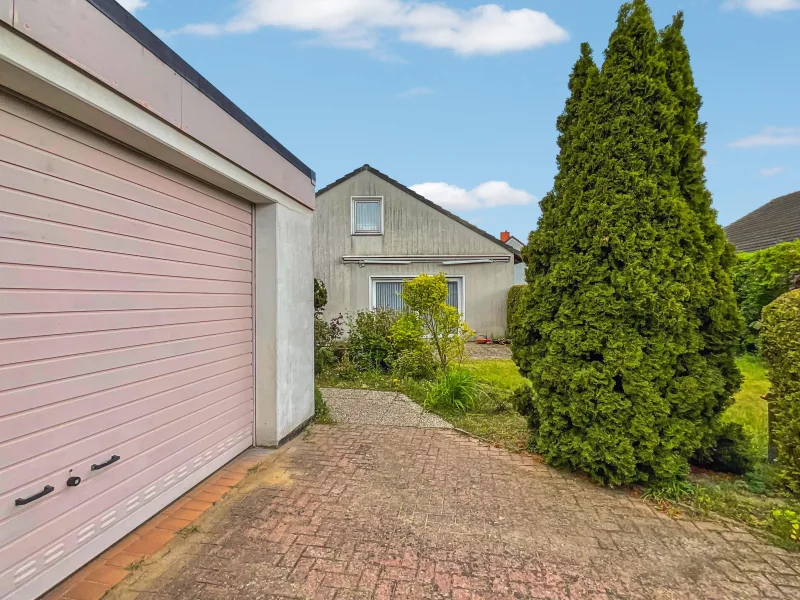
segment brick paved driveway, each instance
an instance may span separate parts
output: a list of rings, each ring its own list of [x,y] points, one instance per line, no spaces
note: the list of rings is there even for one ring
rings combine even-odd
[[[748,533],[712,524],[670,520],[641,502],[548,469],[531,459],[507,453],[448,430],[338,425],[316,426],[280,452],[233,497],[222,502],[216,517],[174,545],[171,551],[122,588],[112,591],[112,597],[148,600],[206,599],[353,598],[569,598],[573,599],[638,598],[657,599],[800,598],[800,557],[761,544]]]

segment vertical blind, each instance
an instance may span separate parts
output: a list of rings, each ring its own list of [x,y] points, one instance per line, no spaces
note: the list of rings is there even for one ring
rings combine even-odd
[[[448,293],[447,304],[452,307],[459,309],[458,286],[458,281],[448,281]]]
[[[381,205],[380,200],[358,200],[354,202],[355,218],[355,233],[381,233]]]
[[[375,283],[375,308],[389,309],[399,311],[403,310],[403,302],[401,297],[402,281],[380,281]]]
[[[397,280],[393,281],[375,281],[375,308],[389,309],[399,311],[403,310],[404,306],[401,295],[402,287],[402,281]],[[447,304],[459,310],[459,282],[455,280],[453,281],[448,281],[448,291]]]

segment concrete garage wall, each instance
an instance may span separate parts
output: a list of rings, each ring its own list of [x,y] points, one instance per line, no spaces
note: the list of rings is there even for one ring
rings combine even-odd
[[[311,237],[312,211],[293,210],[279,204],[255,206],[255,323],[257,334],[255,343],[256,395],[255,433],[258,446],[274,446],[313,416],[314,409],[313,388],[314,374],[313,355],[313,279]]]
[[[503,333],[506,328],[506,303],[508,290],[514,282],[513,254],[498,244],[433,208],[369,171],[365,170],[319,195],[314,216],[313,246],[314,250],[314,275],[326,284],[329,299],[325,316],[330,319],[338,314],[370,308],[370,276],[415,276],[422,273],[433,274],[443,272],[449,276],[463,276],[465,280],[465,314],[468,324],[480,334]],[[508,257],[508,262],[501,263],[445,266],[437,262],[405,265],[373,265],[343,264],[342,256],[410,256],[485,256]],[[384,236],[351,236],[351,196],[384,196]]]

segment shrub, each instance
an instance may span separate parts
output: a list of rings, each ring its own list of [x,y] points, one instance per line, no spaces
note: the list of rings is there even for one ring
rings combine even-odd
[[[535,405],[533,388],[529,385],[522,385],[513,390],[510,400],[515,410],[521,415],[527,419],[528,426],[534,436],[538,433],[540,425],[539,415]]]
[[[741,380],[735,362],[741,326],[730,277],[731,251],[712,209],[703,166],[703,126],[698,119],[700,98],[694,85],[679,18],[660,37],[645,0],[634,0],[622,6],[600,70],[595,64],[589,46],[584,44],[569,83],[571,95],[558,122],[560,154],[553,190],[542,199],[539,225],[523,251],[528,286],[512,350],[520,371],[532,381],[539,422],[534,446],[550,464],[586,472],[592,479],[611,485],[681,479],[688,471],[688,461],[709,439]]]
[[[756,463],[752,448],[752,440],[740,424],[731,422],[721,423],[713,445],[702,449],[695,456],[692,462],[698,466],[712,470],[742,475],[751,471]]]
[[[427,394],[426,405],[451,408],[466,412],[474,411],[478,406],[481,399],[486,393],[481,382],[473,373],[465,369],[457,368],[452,368],[441,374]]]
[[[327,304],[328,298],[326,287],[324,283],[321,280],[314,278],[314,306],[315,314],[320,314],[324,309]]]
[[[398,319],[398,314],[394,311],[382,309],[370,311],[361,311],[349,317],[348,322],[348,349],[349,357],[353,364],[361,370],[378,370],[384,372],[390,371],[397,354],[397,349],[394,344],[391,337],[392,330]]]
[[[509,289],[507,303],[507,330],[508,338],[513,342],[515,337],[515,333],[519,328],[519,320],[524,316],[524,294],[527,289],[527,284],[513,286]]]
[[[792,510],[786,509],[776,509],[770,514],[769,525],[769,530],[780,539],[800,548],[800,514]]]
[[[433,378],[437,371],[437,365],[429,347],[424,347],[417,350],[407,350],[400,352],[393,364],[392,372],[399,378],[409,378],[419,380],[428,380]]]
[[[460,362],[463,357],[465,340],[475,334],[462,319],[457,309],[447,305],[448,289],[446,276],[441,273],[437,275],[422,274],[403,284],[401,295],[406,309],[399,318],[409,331],[422,331],[436,355],[444,372],[454,359]]]
[[[768,364],[769,376],[772,386],[771,395],[773,403],[774,423],[772,428],[773,442],[777,451],[777,460],[783,478],[790,489],[797,493],[800,492],[800,290],[795,290],[783,295],[763,309],[761,334],[763,354]]]
[[[761,316],[763,308],[794,287],[797,276],[800,271],[800,239],[754,252],[738,254],[733,270],[733,280],[737,301],[748,329],[748,334],[745,340],[745,349],[755,350],[761,324]]]
[[[342,314],[328,322],[323,319],[323,314],[327,301],[327,292],[323,281],[314,278],[314,358],[315,374],[319,375],[336,360],[333,348],[334,343],[343,335],[343,319]]]
[[[395,348],[397,356],[392,367],[394,373],[399,377],[404,378],[409,377],[415,379],[430,379],[435,375],[437,367],[430,344],[426,338],[420,319],[400,316],[391,328],[391,339]]]

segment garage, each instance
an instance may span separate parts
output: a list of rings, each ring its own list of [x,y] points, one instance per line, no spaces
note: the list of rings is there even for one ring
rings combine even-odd
[[[59,558],[86,547],[91,557],[94,540],[163,495],[173,498],[187,490],[179,482],[205,465],[221,466],[253,443],[252,211],[250,205],[159,166],[89,132],[3,94],[0,98],[0,204],[0,254],[15,261],[0,265],[0,395],[0,474],[0,572],[4,571],[2,593],[58,563]]]
[[[167,55],[130,20],[120,24],[115,3],[60,1],[55,5],[65,22],[89,28],[132,49],[128,72],[119,71],[115,91],[95,80],[101,65],[89,76],[40,47],[63,41],[46,29],[60,19],[47,18],[37,27],[41,3],[17,0],[26,35],[40,36],[35,46],[8,27],[0,30],[0,600],[31,599],[52,587],[252,445],[277,446],[301,428],[313,415],[310,228],[311,207],[296,198],[313,198],[313,178],[266,143],[260,129],[223,102],[220,92],[186,87],[186,63],[153,58]],[[176,89],[181,120],[178,127],[151,111],[169,90],[156,85],[152,102],[115,104],[129,75],[139,83],[163,67],[184,78]],[[75,90],[65,95],[66,82],[75,81]],[[85,47],[88,56],[102,54]]]

